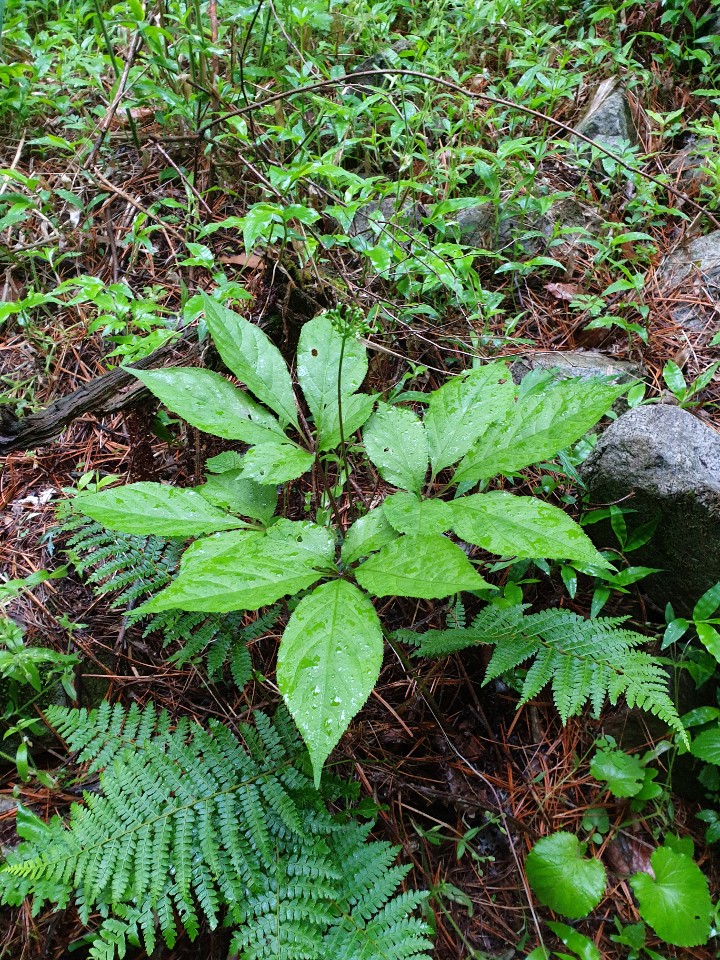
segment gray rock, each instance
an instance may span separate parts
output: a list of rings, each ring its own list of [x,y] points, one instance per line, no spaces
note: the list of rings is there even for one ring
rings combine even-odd
[[[514,361],[511,366],[512,379],[518,384],[529,372],[536,370],[554,371],[557,379],[567,379],[573,377],[587,378],[601,376],[612,377],[619,383],[625,383],[643,377],[644,373],[641,365],[626,361],[618,360],[596,351],[539,351],[530,353]]]
[[[707,167],[707,160],[713,149],[713,141],[707,138],[697,140],[693,138],[684,149],[679,152],[668,165],[667,171],[674,175],[679,185],[687,191],[706,182],[710,179]],[[677,198],[678,206],[682,206],[682,201]]]
[[[614,152],[622,151],[626,146],[637,144],[638,138],[626,94],[618,78],[609,78],[600,84],[583,116],[575,127],[576,131],[608,148]]]
[[[627,518],[630,530],[659,516],[658,528],[648,544],[632,554],[632,563],[662,568],[662,572],[642,580],[639,587],[661,607],[670,601],[677,612],[689,613],[697,599],[720,579],[720,435],[690,413],[672,405],[648,405],[629,410],[606,429],[596,447],[581,469],[593,504],[621,503],[637,511]],[[587,529],[599,544],[606,546],[613,541],[607,530],[594,525]]]
[[[359,208],[349,228],[350,237],[359,237],[368,242],[372,242],[375,236],[389,230],[401,244],[409,241],[412,234],[422,229],[422,218],[424,211],[422,205],[407,197],[406,191],[395,190],[379,200],[369,202]]]
[[[673,319],[682,327],[692,332],[705,334],[708,338],[720,330],[720,229],[709,234],[690,240],[663,260],[656,273],[656,280],[662,292],[667,293],[670,300]]]
[[[587,236],[597,234],[603,222],[594,209],[571,198],[563,198],[553,202],[544,214],[511,215],[503,214],[501,206],[488,201],[479,201],[477,205],[457,211],[453,217],[457,224],[456,231],[459,242],[471,246],[492,250],[502,250],[517,240],[526,256],[535,256],[542,252],[558,257],[582,246]]]

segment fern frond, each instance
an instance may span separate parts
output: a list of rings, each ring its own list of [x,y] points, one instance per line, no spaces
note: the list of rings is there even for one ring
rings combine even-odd
[[[128,623],[143,622],[143,637],[157,633],[162,634],[164,646],[179,643],[180,649],[170,658],[169,663],[180,666],[206,655],[209,680],[218,682],[227,663],[235,685],[241,689],[252,676],[252,663],[247,644],[266,634],[276,622],[281,612],[279,605],[275,605],[249,622],[245,613],[213,614],[171,610],[155,615],[136,615],[131,608],[166,587],[176,574],[186,542],[154,536],[140,537],[109,531],[98,523],[73,513],[71,504],[64,501],[60,514],[63,531],[71,533],[67,549],[77,571],[86,578],[97,596],[112,596],[112,608],[127,608]]]
[[[398,850],[387,844],[368,841],[369,825],[337,822],[305,772],[305,750],[284,712],[274,721],[259,713],[254,725],[242,724],[240,741],[222,724],[212,721],[206,729],[185,720],[172,727],[167,715],[152,708],[123,710],[105,705],[95,712],[49,708],[49,720],[96,769],[102,760],[99,792],[85,793],[83,803],[73,805],[67,827],[58,819],[38,829],[44,835],[15,849],[0,872],[0,899],[16,903],[28,894],[66,904],[72,893],[85,923],[98,914],[102,919],[90,954],[100,960],[124,956],[128,944],[142,943],[150,954],[159,933],[170,947],[177,939],[179,925],[192,940],[204,922],[212,929],[225,922],[235,929],[234,947],[244,959],[303,960],[329,956],[430,958],[427,926],[411,916],[421,899],[396,892],[407,868],[392,865]]]
[[[416,638],[418,656],[444,656],[477,644],[493,644],[495,648],[486,671],[484,684],[532,660],[523,681],[520,705],[536,697],[548,684],[552,687],[553,700],[564,723],[572,716],[578,715],[589,701],[594,716],[598,716],[607,698],[614,705],[622,695],[630,706],[636,706],[653,714],[682,736],[686,735],[675,706],[668,693],[668,676],[662,661],[636,648],[647,643],[647,638],[622,626],[625,618],[602,618],[586,619],[571,611],[553,607],[536,614],[526,614],[522,605],[505,608],[487,606],[469,627],[463,629],[431,630]]]

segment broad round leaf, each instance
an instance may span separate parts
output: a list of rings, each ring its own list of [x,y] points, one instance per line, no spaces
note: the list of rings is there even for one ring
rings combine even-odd
[[[599,781],[607,783],[608,788],[615,797],[632,797],[639,793],[645,782],[645,771],[639,759],[620,750],[599,750],[593,758],[590,764],[590,771],[593,777]]]
[[[385,516],[390,523],[398,532],[417,535],[423,533],[443,533],[451,528],[453,520],[453,514],[450,505],[440,500],[430,499],[420,499],[410,493],[401,492],[390,496],[383,503],[382,508]]]
[[[73,505],[78,511],[112,530],[135,535],[154,535],[170,537],[190,537],[248,526],[244,522],[217,509],[195,490],[177,488],[167,485],[149,482],[139,482],[121,487],[107,489],[94,493],[81,493],[74,498]]]
[[[712,764],[720,765],[720,724],[703,731],[693,738],[691,745],[691,753],[699,759]]]
[[[285,629],[278,652],[277,679],[279,688],[309,749],[316,784],[318,788],[324,762],[370,694],[379,676],[383,653],[382,628],[371,601],[353,585],[340,579],[318,587],[298,604]]]
[[[388,544],[377,553],[368,558],[356,571],[356,577],[361,586],[374,596],[402,596],[426,599],[443,598],[462,591],[474,591],[488,586],[487,582],[479,575],[470,563],[462,549],[442,535],[423,534],[416,536],[404,536]]]
[[[632,889],[638,900],[640,915],[656,934],[668,943],[678,946],[691,947],[706,943],[710,930],[710,918],[712,906],[707,880],[700,869],[690,857],[664,846],[659,848],[653,853],[650,863],[655,878],[646,873],[639,873],[630,878]]]
[[[411,409],[381,404],[363,429],[363,438],[367,454],[385,480],[397,487],[417,493],[421,490],[429,464],[427,440],[422,422]]]
[[[533,559],[542,557],[580,561],[606,566],[607,562],[598,552],[582,528],[561,509],[531,497],[524,497],[498,491],[458,498],[449,505],[453,514],[453,529],[461,539],[499,555]]]
[[[585,847],[573,833],[557,832],[538,841],[527,857],[525,864],[528,881],[540,902],[566,917],[573,919],[584,917],[599,904],[605,891],[606,873],[603,864],[597,859],[584,858]]]
[[[284,440],[285,436],[277,420],[267,411],[246,394],[236,388],[221,376],[211,371],[193,368],[169,368],[151,371],[131,369],[131,373],[143,382],[154,395],[169,409],[200,430],[225,439],[235,439],[251,444]]]
[[[291,423],[297,427],[297,412],[290,374],[280,352],[257,326],[236,313],[221,305],[203,293],[202,297],[206,323],[218,351],[225,364],[254,395],[276,413],[283,424]]]

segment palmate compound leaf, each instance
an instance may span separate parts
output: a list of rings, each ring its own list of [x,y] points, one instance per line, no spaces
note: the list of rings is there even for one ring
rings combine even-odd
[[[381,403],[363,429],[363,439],[368,457],[374,463],[383,479],[397,487],[420,494],[428,467],[428,445],[423,423],[412,410]]]
[[[445,537],[437,534],[423,534],[414,536],[403,536],[385,546],[366,560],[356,571],[356,577],[361,586],[376,597],[401,596],[425,599],[440,599],[462,591],[479,590],[489,586],[471,564],[462,549]]]
[[[493,422],[502,421],[512,407],[515,388],[506,364],[494,362],[452,378],[439,389],[431,393],[424,423],[427,434],[433,474],[457,461],[467,453],[473,444]]]
[[[575,835],[567,832],[557,832],[538,841],[528,855],[525,866],[528,882],[540,902],[566,917],[573,919],[584,917],[599,904],[605,891],[606,873],[603,865],[598,859],[589,859],[584,856],[586,845],[581,843]]]
[[[188,537],[247,527],[246,523],[215,508],[197,490],[183,489],[152,482],[137,482],[126,486],[102,490],[95,493],[80,493],[73,499],[73,508],[84,515],[101,523],[109,529],[128,534],[173,537]]]
[[[500,420],[494,422],[475,443],[459,465],[452,479],[453,483],[473,484],[500,474],[512,474],[529,465],[552,458],[561,450],[583,437],[611,407],[614,401],[628,389],[627,385],[611,385],[600,379],[569,379],[557,383],[538,393],[530,393],[514,404]]]
[[[509,557],[566,559],[604,566],[608,565],[579,525],[561,509],[531,497],[523,497],[500,491],[461,497],[448,505],[453,517],[452,528],[460,538],[496,554]]]
[[[284,425],[290,423],[298,427],[296,403],[289,371],[280,352],[257,326],[202,293],[206,323],[219,354],[227,367],[262,402],[276,413]]]
[[[362,426],[370,415],[375,397],[356,393],[367,373],[367,358],[365,348],[352,333],[344,336],[336,330],[328,316],[322,315],[304,324],[300,335],[297,354],[297,376],[309,408],[313,416],[318,437],[318,448],[321,452],[332,449]]]
[[[647,873],[637,873],[629,880],[639,904],[639,912],[644,921],[665,941],[676,946],[691,947],[706,943],[710,933],[710,920],[712,905],[707,879],[692,858],[667,846],[656,849],[650,860],[654,877]]]
[[[383,653],[383,641],[381,625],[371,602],[357,587],[341,579],[321,585],[300,601],[285,629],[278,653],[277,675],[278,685],[310,752],[316,787],[318,787],[324,762],[370,694],[379,676]]]
[[[200,430],[221,438],[237,440],[250,444],[287,440],[275,417],[246,394],[239,390],[218,374],[204,369],[178,367],[150,371],[127,368],[135,376],[169,409]]]
[[[228,612],[236,610],[254,610],[310,587],[332,568],[333,545],[324,529],[312,524],[281,520],[266,533],[250,531],[216,535],[196,542],[190,546],[183,556],[179,575],[172,583],[137,610],[138,614],[157,613],[164,610],[175,609],[203,612]]]

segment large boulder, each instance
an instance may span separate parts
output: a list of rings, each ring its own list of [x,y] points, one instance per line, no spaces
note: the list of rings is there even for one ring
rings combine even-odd
[[[662,261],[656,273],[657,284],[670,301],[673,319],[685,330],[703,335],[703,339],[708,339],[720,330],[720,229],[712,233],[689,240]]]
[[[658,516],[658,528],[648,544],[631,554],[632,562],[663,569],[641,582],[641,589],[662,608],[669,601],[677,612],[689,613],[697,599],[720,579],[720,435],[689,412],[672,405],[649,405],[635,408],[622,415],[602,434],[596,448],[581,469],[593,504],[621,503],[637,512],[628,517],[629,530]],[[609,544],[608,533],[591,526],[588,533]]]

